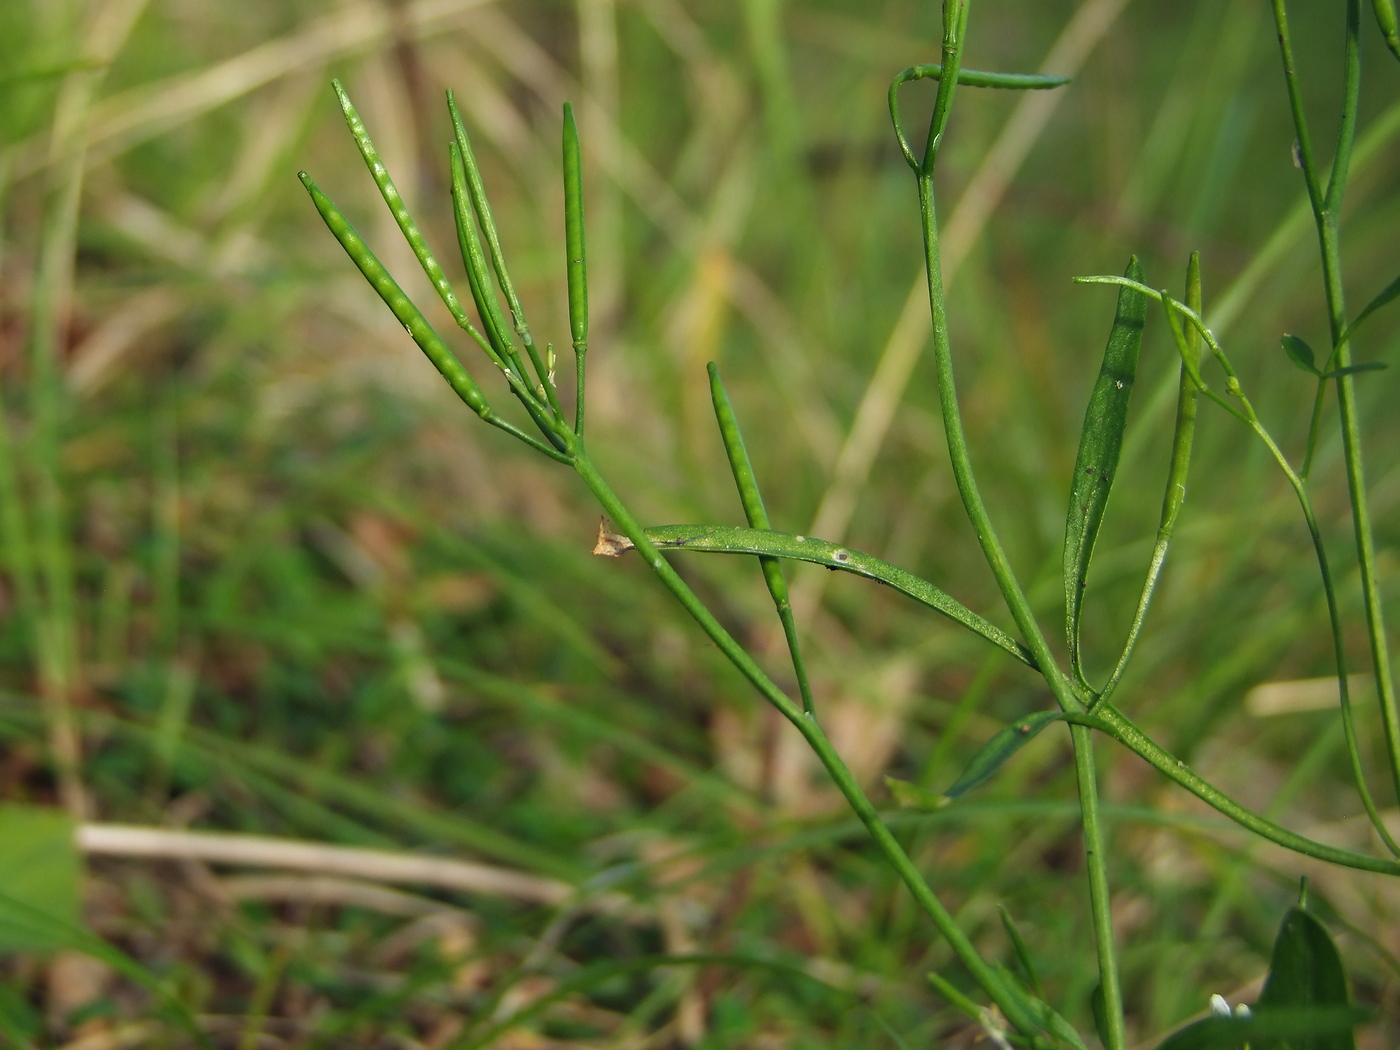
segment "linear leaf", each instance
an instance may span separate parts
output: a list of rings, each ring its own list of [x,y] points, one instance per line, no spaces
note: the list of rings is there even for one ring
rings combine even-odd
[[[1083,594],[1092,555],[1119,460],[1131,393],[1135,378],[1146,311],[1146,296],[1134,289],[1123,287],[1118,295],[1117,310],[1098,377],[1085,414],[1068,507],[1063,562],[1066,603],[1066,630],[1073,666],[1078,677],[1082,679],[1079,646],[1079,632]],[[1124,276],[1140,283],[1144,276],[1136,255],[1130,259]]]
[[[973,758],[955,783],[945,792],[945,797],[950,800],[957,798],[992,778],[1009,759],[1043,730],[1047,725],[1064,719],[1064,712],[1038,712],[1015,722],[999,731]]]
[[[1347,337],[1354,333],[1363,321],[1377,310],[1386,305],[1400,296],[1400,276],[1398,276],[1374,298],[1367,305],[1347,328],[1345,333]]]
[[[1300,337],[1292,334],[1285,334],[1281,340],[1282,347],[1291,361],[1301,370],[1315,376],[1319,375],[1320,371],[1316,365],[1314,352],[1310,345]]]
[[[1043,711],[1018,719],[995,734],[972,759],[956,782],[942,795],[908,782],[886,776],[885,784],[901,807],[932,811],[943,808],[959,797],[992,778],[1006,762],[1048,725],[1058,721],[1087,726],[1111,733],[1108,724],[1093,716],[1061,711]]]
[[[1329,379],[1338,378],[1346,375],[1385,370],[1388,366],[1385,362],[1372,361],[1345,366],[1328,372],[1322,377]]]

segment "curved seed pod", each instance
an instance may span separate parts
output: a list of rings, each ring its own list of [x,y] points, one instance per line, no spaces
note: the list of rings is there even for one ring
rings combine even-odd
[[[478,386],[426,319],[399,286],[332,201],[323,193],[305,171],[297,173],[328,227],[360,271],[420,348],[467,406],[484,418],[491,414],[490,408]]]
[[[1097,380],[1086,411],[1069,500],[1063,558],[1067,638],[1075,676],[1083,681],[1080,657],[1079,632],[1083,594],[1091,558],[1117,468],[1126,423],[1128,406],[1136,373],[1146,311],[1146,297],[1134,288],[1122,287],[1119,292],[1116,315]],[[1135,255],[1130,260],[1124,276],[1140,283],[1144,273]]]

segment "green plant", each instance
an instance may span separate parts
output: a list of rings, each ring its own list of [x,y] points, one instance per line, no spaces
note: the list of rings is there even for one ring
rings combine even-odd
[[[1262,422],[1225,350],[1205,323],[1199,257],[1191,256],[1182,299],[1148,284],[1135,257],[1123,276],[1081,277],[1081,283],[1119,286],[1116,315],[1081,433],[1067,517],[1063,563],[1068,670],[1063,670],[994,529],[973,469],[959,407],[942,276],[934,180],[957,86],[1029,90],[1055,89],[1063,78],[963,70],[969,0],[944,0],[942,64],[914,66],[895,77],[888,96],[900,150],[916,178],[943,427],[960,498],[1020,638],[1014,638],[922,578],[842,545],[772,530],[736,416],[714,364],[708,369],[712,402],[748,528],[694,524],[646,528],[611,488],[586,448],[584,398],[588,341],[588,297],[579,139],[570,107],[564,109],[563,156],[569,316],[577,379],[572,414],[559,398],[555,348],[536,345],[512,282],[471,144],[452,95],[451,195],[460,251],[480,325],[471,320],[398,193],[352,103],[337,82],[337,96],[359,150],[406,240],[453,319],[494,365],[538,431],[538,438],[498,413],[462,364],[337,208],[304,172],[300,176],[326,224],[371,285],[464,403],[488,423],[575,472],[608,516],[596,554],[636,551],[723,654],[804,737],[883,855],[1000,1014],[987,1012],[935,973],[929,979],[999,1040],[1084,1047],[1080,1034],[1045,1001],[1014,925],[1006,923],[1030,982],[985,959],[938,898],[836,751],[820,725],[781,562],[805,561],[880,581],[935,609],[1042,675],[1060,709],[1015,721],[995,736],[944,796],[892,779],[890,791],[906,805],[937,808],[987,780],[1043,727],[1066,721],[1073,746],[1100,981],[1094,1004],[1100,1039],[1111,1050],[1127,1047],[1094,748],[1094,731],[1103,733],[1250,832],[1311,858],[1385,875],[1400,875],[1400,848],[1388,834],[1367,784],[1351,708],[1342,621],[1334,577],[1308,486],[1329,384],[1335,384],[1369,641],[1393,786],[1400,795],[1400,722],[1387,649],[1354,388],[1357,375],[1384,365],[1352,362],[1351,339],[1363,320],[1400,294],[1398,279],[1349,322],[1342,290],[1338,220],[1356,132],[1360,82],[1361,0],[1347,1],[1343,100],[1335,155],[1324,187],[1303,109],[1283,0],[1272,3],[1297,138],[1296,151],[1318,232],[1333,347],[1322,365],[1300,336],[1284,335],[1283,349],[1317,384],[1303,466],[1296,470]],[[1295,493],[1312,540],[1327,602],[1346,740],[1360,799],[1390,858],[1327,845],[1290,831],[1232,799],[1142,732],[1116,702],[1118,688],[1139,640],[1183,504],[1200,394],[1242,423],[1263,442]],[[1122,652],[1101,688],[1090,683],[1080,652],[1081,621],[1090,565],[1119,462],[1148,305],[1158,303],[1181,360],[1171,464],[1150,564]],[[1347,1046],[1357,1019],[1331,938],[1305,907],[1306,893],[1278,933],[1270,977],[1255,1015],[1206,1020],[1169,1038],[1171,1050],[1306,1038],[1310,1045]],[[796,701],[780,688],[669,563],[667,552],[755,555],[781,623],[799,693]],[[933,113],[922,151],[905,134],[897,99],[902,84],[925,79],[938,81]],[[1224,394],[1210,385],[1202,370],[1205,349],[1224,374]],[[1393,48],[1394,10],[1377,0],[1377,22]]]

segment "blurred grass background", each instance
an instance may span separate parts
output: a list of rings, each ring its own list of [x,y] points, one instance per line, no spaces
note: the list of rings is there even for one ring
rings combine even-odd
[[[90,859],[83,898],[86,923],[178,988],[220,1046],[966,1046],[979,1034],[922,981],[929,968],[963,978],[790,735],[635,564],[589,556],[599,516],[569,474],[474,424],[328,237],[293,176],[306,167],[422,305],[436,305],[355,152],[327,83],[341,76],[440,257],[451,255],[443,88],[458,90],[534,332],[566,346],[559,103],[581,106],[594,312],[589,441],[615,486],[648,522],[741,520],[705,394],[704,362],[721,362],[777,527],[843,541],[918,571],[982,613],[1006,622],[951,484],[913,286],[923,281],[914,187],[889,131],[883,92],[896,71],[937,57],[938,7],[910,0],[343,0],[97,0],[0,4],[0,371],[6,416],[0,792],[7,802],[64,804],[87,817],[460,855],[623,893],[627,901],[551,909],[496,895],[317,889],[312,876],[257,881],[191,862]],[[1020,72],[1080,49],[1083,68],[1038,125],[1012,93],[961,90],[939,178],[940,210],[963,238],[949,297],[963,406],[982,483],[1009,551],[1047,624],[1058,623],[1064,504],[1084,406],[1113,311],[1108,293],[1069,284],[1141,256],[1152,284],[1180,288],[1189,251],[1202,251],[1207,311],[1269,427],[1299,457],[1313,389],[1277,347],[1284,330],[1327,344],[1318,269],[1265,2],[978,2],[967,64]],[[1293,499],[1257,442],[1204,406],[1188,505],[1122,706],[1163,742],[1242,800],[1313,836],[1367,848],[1333,706],[1269,715],[1243,701],[1253,686],[1325,676],[1331,668],[1321,589]],[[1131,1033],[1142,1042],[1202,1010],[1211,991],[1251,999],[1278,922],[1305,872],[1351,966],[1358,998],[1379,1010],[1365,1046],[1400,1038],[1400,893],[1392,884],[1253,845],[1125,753],[1102,746]],[[1034,680],[894,594],[819,571],[795,574],[822,717],[855,771],[874,786],[885,771],[941,789],[1004,722],[1050,702]],[[989,955],[1012,962],[997,903],[1017,917],[1052,1000],[1087,1029],[1094,970],[1067,739],[1049,731],[973,799],[936,815],[895,817],[936,888]],[[1120,645],[1155,531],[1167,456],[1176,358],[1152,316],[1119,484],[1090,586],[1087,663],[1101,677]],[[170,1045],[179,1038],[139,987],[66,954],[9,953],[0,1008],[8,1038],[40,1045]],[[1400,72],[1368,26],[1362,128],[1374,145],[1353,173],[1345,231],[1351,301],[1363,302],[1395,275],[1400,225]],[[1393,370],[1359,379],[1378,544],[1392,624],[1400,537],[1400,426]],[[766,593],[751,561],[692,558],[680,566],[726,622],[783,673]],[[1330,409],[1313,488],[1343,584],[1354,666],[1367,666],[1340,450]],[[1332,134],[1341,5],[1297,5],[1292,18],[1317,136]],[[1377,316],[1357,357],[1397,364],[1400,314]],[[727,960],[656,970],[652,956],[698,952]],[[79,738],[65,762],[46,743],[70,721]],[[903,96],[911,127],[932,99],[916,87]]]

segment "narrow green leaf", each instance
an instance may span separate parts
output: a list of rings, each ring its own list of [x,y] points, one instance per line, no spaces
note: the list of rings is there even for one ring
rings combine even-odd
[[[1300,337],[1292,334],[1284,334],[1281,339],[1281,344],[1289,359],[1301,370],[1315,376],[1321,374],[1315,362],[1315,353],[1308,343]]]
[[[1332,379],[1348,375],[1385,370],[1388,366],[1385,362],[1372,361],[1350,365],[1327,372],[1321,378]]]
[[[945,797],[950,800],[955,799],[992,778],[1007,761],[1051,723],[1064,720],[1064,712],[1038,712],[1008,725],[1000,731],[975,755],[956,782],[945,792]]]
[[[1018,719],[995,734],[971,760],[957,781],[942,795],[902,780],[886,776],[885,783],[898,804],[905,808],[933,811],[944,808],[954,800],[991,779],[1003,765],[1047,726],[1058,721],[1091,727],[1112,734],[1112,729],[1106,722],[1093,716],[1061,711],[1043,711]]]
[[[1357,1008],[1329,1007],[1325,1008],[1279,1008],[1256,1011],[1252,1017],[1209,1017],[1183,1028],[1158,1045],[1157,1050],[1237,1050],[1248,1045],[1255,1050],[1281,1050],[1316,1046],[1353,1045],[1352,1029],[1367,1018],[1366,1012]],[[1330,1042],[1336,1039],[1346,1040],[1345,1044]]]
[[[1114,323],[1110,333],[1100,371],[1085,414],[1068,507],[1063,563],[1066,604],[1066,632],[1073,667],[1078,678],[1083,681],[1079,641],[1082,601],[1091,558],[1117,468],[1142,339],[1147,299],[1142,293],[1127,287],[1120,289]],[[1140,283],[1144,273],[1135,255],[1129,262],[1124,276]]]
[[[395,281],[336,206],[303,171],[298,175],[326,224],[353,262],[420,348],[467,406],[484,418],[492,413],[479,388],[449,348]]]
[[[1400,276],[1398,276],[1369,302],[1347,328],[1345,334],[1348,339],[1366,318],[1377,310],[1386,305],[1400,296]]]
[[[1044,1000],[1045,995],[1027,946],[1005,904],[998,904],[998,911],[1004,928],[1012,944],[1013,950],[1037,998]]]
[[[1303,907],[1294,907],[1287,912],[1274,943],[1268,977],[1257,1004],[1260,1016],[1281,1008],[1332,1008],[1343,1011],[1351,1005],[1346,976],[1340,956],[1326,927]],[[1293,1031],[1287,1045],[1292,1050],[1355,1050],[1355,1040],[1349,1028],[1344,1028],[1304,1039]]]

